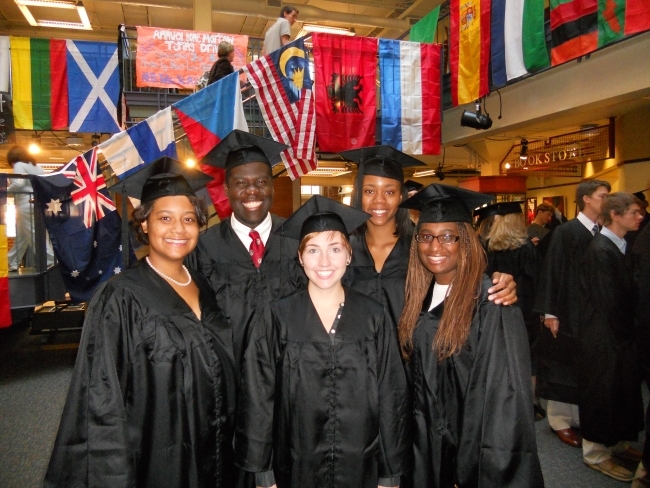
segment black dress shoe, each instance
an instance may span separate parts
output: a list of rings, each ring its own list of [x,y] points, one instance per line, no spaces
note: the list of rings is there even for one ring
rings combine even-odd
[[[535,404],[533,405],[534,411],[534,419],[535,421],[539,421],[545,418],[546,418],[547,414],[546,412],[541,405]]]

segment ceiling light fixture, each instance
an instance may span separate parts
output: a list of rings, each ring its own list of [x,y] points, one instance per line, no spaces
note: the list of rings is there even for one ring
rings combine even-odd
[[[506,170],[510,169],[511,168],[511,164],[508,162],[506,162],[505,165],[504,164]]]
[[[489,129],[492,125],[492,119],[487,115],[481,113],[481,108],[480,101],[477,100],[475,103],[476,108],[474,112],[463,111],[460,122],[461,126],[474,128],[477,130],[485,130]]]
[[[39,154],[41,151],[40,143],[41,145],[41,139],[40,135],[34,134],[32,137],[32,141],[28,148],[28,152],[33,155]]]
[[[437,173],[435,169],[431,169],[429,170],[417,171],[411,176],[414,178],[418,178],[422,177],[433,176]]]
[[[15,0],[15,2],[31,26],[74,29],[85,30],[92,30],[88,15],[82,2],[67,1],[61,0]],[[63,9],[76,9],[81,22],[49,21],[51,20],[36,20],[28,8],[29,7],[41,7]]]
[[[436,175],[437,177],[440,181],[444,180],[446,176],[445,175],[443,171],[443,167],[442,164],[439,164],[438,168],[436,171]]]
[[[311,33],[317,32],[318,33],[325,33],[341,35],[348,36],[354,36],[355,34],[354,30],[352,30],[345,28],[326,26],[311,24],[303,24],[302,28],[297,37],[303,37]]]
[[[313,170],[312,170],[304,176],[334,177],[339,176],[353,172],[346,167],[340,168],[342,167],[320,167],[320,166]]]
[[[524,161],[528,159],[528,142],[526,139],[522,139],[521,141],[520,156],[519,154],[520,160],[524,160]]]
[[[196,165],[196,161],[192,158],[187,158],[185,162],[186,166],[192,168]]]

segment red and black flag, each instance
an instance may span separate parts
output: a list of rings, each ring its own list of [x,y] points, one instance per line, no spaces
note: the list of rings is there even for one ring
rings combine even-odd
[[[598,0],[550,0],[550,16],[552,43],[551,50],[551,57],[552,65],[555,66],[587,54],[597,49],[598,45]]]
[[[375,145],[376,133],[376,75],[378,46],[376,38],[349,37],[329,34],[313,33],[313,47],[316,84],[316,133],[319,149],[325,152],[339,152],[345,150]]]

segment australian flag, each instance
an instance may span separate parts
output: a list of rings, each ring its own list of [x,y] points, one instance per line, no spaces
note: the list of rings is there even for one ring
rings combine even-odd
[[[30,177],[34,191],[36,206],[42,213],[56,257],[59,263],[66,288],[74,302],[88,301],[99,284],[125,269],[121,251],[121,219],[103,183],[103,177],[97,163],[96,147],[70,162],[59,171],[47,175]],[[83,188],[83,196],[79,191]]]

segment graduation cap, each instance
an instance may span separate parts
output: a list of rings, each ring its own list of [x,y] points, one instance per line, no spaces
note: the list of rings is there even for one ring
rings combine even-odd
[[[108,188],[113,192],[122,193],[140,200],[144,204],[164,196],[174,196],[178,195],[195,196],[195,191],[210,182],[213,178],[197,170],[193,169],[170,157],[163,157],[145,166]]]
[[[633,196],[642,201],[645,202],[647,201],[643,191],[641,191],[633,193]]]
[[[456,222],[472,222],[472,210],[493,200],[492,196],[464,189],[434,183],[426,187],[400,204],[400,207],[420,210],[419,223]]]
[[[497,215],[504,216],[510,214],[523,213],[520,205],[526,202],[520,201],[514,202],[500,202],[480,208],[474,211],[474,217],[479,216],[479,223],[486,218]]]
[[[418,191],[424,187],[424,185],[415,181],[409,179],[409,180],[405,181],[403,185],[406,188],[407,192],[416,191]]]
[[[265,163],[272,167],[281,161],[280,153],[285,150],[288,146],[266,138],[265,138],[236,129],[231,132],[199,162],[204,164],[229,170],[235,167],[252,162],[260,162]]]
[[[370,175],[393,179],[404,183],[403,168],[414,166],[425,166],[424,163],[388,145],[382,145],[378,146],[370,146],[359,149],[344,151],[339,154],[347,159],[352,161],[359,165],[359,176]]]
[[[322,196],[314,195],[274,232],[284,236],[301,241],[307,235],[314,232],[339,231],[349,239],[349,233],[365,222],[371,216],[369,214]]]

